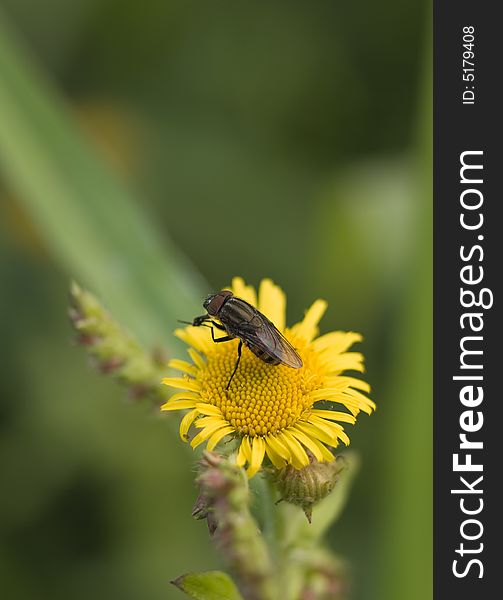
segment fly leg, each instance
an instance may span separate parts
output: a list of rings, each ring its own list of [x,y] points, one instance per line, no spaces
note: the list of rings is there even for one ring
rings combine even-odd
[[[206,316],[196,317],[191,323],[184,321],[180,321],[180,322],[195,326],[201,326],[205,327],[210,328],[213,342],[217,343],[222,342],[229,341],[236,338],[232,336],[227,335],[220,338],[215,338],[214,329],[215,328],[222,331],[226,331],[224,326],[211,320],[211,319],[208,315],[204,315]],[[206,322],[208,321],[212,324],[210,325]]]
[[[227,391],[229,388],[232,380],[238,368],[241,357],[242,346],[243,344],[242,340],[239,341],[238,350],[238,355],[233,372],[227,384],[226,389]]]
[[[211,321],[211,319],[209,315],[203,315],[201,316],[195,317],[192,322],[187,321],[183,320],[178,320],[178,322],[189,325],[196,326],[200,326],[204,325],[206,321]]]
[[[194,326],[199,326],[203,325],[206,321],[211,321],[210,317],[207,315],[203,315],[201,316],[195,317],[192,323],[190,323]]]
[[[211,329],[211,333],[213,342],[218,343],[229,341],[235,339],[233,336],[229,336],[229,335],[221,337],[222,338],[215,338],[214,334],[214,330],[213,327],[209,326],[207,326]]]
[[[222,331],[226,331],[225,327],[222,325],[214,321],[210,321],[215,328]]]
[[[226,331],[226,329],[220,324],[211,321],[213,327],[204,323],[200,324],[210,328],[213,342],[218,343],[229,341],[235,339],[235,337],[228,335],[224,336],[220,338],[215,338],[214,331],[214,327],[219,330]],[[230,386],[232,380],[238,368],[241,356],[242,347],[243,343],[240,339],[238,347],[238,356],[235,365],[234,369],[229,380],[225,389],[228,390]]]
[[[211,334],[213,342],[218,343],[226,342],[235,339],[235,337],[228,335],[218,338],[215,337],[215,328],[221,331],[226,331],[224,326],[214,321],[207,315],[203,315],[194,319],[192,323],[186,323],[195,326],[202,326],[207,327],[211,330]],[[240,339],[238,347],[238,355],[234,369],[225,389],[228,390],[232,380],[238,368],[241,357],[241,352],[243,343]],[[207,323],[208,321],[212,324],[211,325]]]

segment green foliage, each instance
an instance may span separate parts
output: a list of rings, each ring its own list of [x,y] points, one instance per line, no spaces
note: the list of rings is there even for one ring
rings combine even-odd
[[[211,572],[191,573],[180,576],[172,582],[175,586],[182,590],[186,595],[195,600],[242,600],[242,596],[239,593],[232,579],[226,574],[220,571],[209,571]]]
[[[111,309],[118,320],[128,326],[146,343],[175,342],[166,335],[167,322],[173,322],[180,315],[191,314],[198,310],[198,300],[202,295],[202,281],[179,251],[161,233],[153,220],[120,181],[101,162],[77,126],[65,105],[12,36],[0,14],[0,160],[5,178],[29,212],[46,243],[70,273],[94,290]]]

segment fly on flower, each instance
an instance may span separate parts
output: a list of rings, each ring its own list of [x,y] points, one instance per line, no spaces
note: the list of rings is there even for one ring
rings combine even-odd
[[[234,278],[229,289],[210,296],[203,304],[209,314],[197,318],[185,328],[176,330],[175,335],[187,343],[190,361],[172,358],[168,366],[182,372],[182,376],[164,378],[163,383],[178,390],[161,409],[167,411],[187,411],[180,422],[180,437],[194,448],[205,442],[210,452],[227,437],[237,440],[236,464],[247,467],[247,474],[250,478],[259,471],[264,461],[268,461],[278,470],[290,465],[298,471],[313,461],[332,462],[336,459],[331,449],[342,443],[349,444],[349,438],[342,425],[354,424],[360,411],[370,414],[375,408],[374,402],[365,395],[371,390],[369,385],[350,372],[364,372],[363,354],[349,350],[353,344],[361,341],[361,335],[354,332],[335,331],[319,335],[318,324],[328,306],[324,300],[316,300],[297,324],[287,328],[285,320],[286,297],[283,291],[269,279],[263,279],[257,292],[240,278]],[[226,343],[214,343],[215,337],[207,329],[216,323],[224,327],[226,334],[234,337]],[[272,363],[257,359],[258,340],[264,344]],[[243,322],[254,321],[258,324],[253,334],[243,335]],[[234,371],[233,394],[227,394],[228,379]],[[236,372],[236,350],[242,344],[242,355]],[[225,316],[226,305],[233,310],[235,321]],[[261,339],[260,335],[273,335],[274,343]],[[192,436],[188,435],[191,429],[199,432]]]
[[[283,364],[289,367],[297,369],[303,366],[302,360],[297,351],[268,318],[257,309],[247,302],[234,296],[230,290],[223,290],[207,297],[203,303],[203,307],[207,310],[207,315],[197,317],[192,321],[192,326],[205,326],[210,328],[213,342],[217,343],[226,342],[238,337],[237,359],[232,373],[227,384],[227,391],[238,368],[241,357],[242,345],[245,344],[255,355],[266,363],[273,365]],[[214,328],[223,331],[228,334],[217,339],[214,334]],[[220,323],[213,320],[218,319]]]

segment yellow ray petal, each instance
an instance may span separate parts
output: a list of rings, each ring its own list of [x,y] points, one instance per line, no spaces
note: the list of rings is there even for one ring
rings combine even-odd
[[[309,458],[306,453],[304,449],[297,439],[293,436],[286,430],[283,430],[279,435],[282,442],[287,446],[290,451],[291,457],[291,463],[296,469],[300,469],[306,466],[310,463]]]
[[[272,434],[266,437],[267,444],[270,445],[274,452],[277,454],[287,462],[291,462],[291,454],[289,449],[285,445],[279,438],[277,434]]]
[[[186,361],[178,359],[172,359],[168,362],[168,366],[177,370],[187,373],[191,375],[196,375],[198,371],[197,367],[195,365],[191,364]]]
[[[161,380],[162,384],[178,389],[189,390],[196,392],[200,392],[200,386],[198,382],[193,379],[185,378],[176,378],[166,377]]]
[[[364,358],[362,354],[358,352],[347,352],[337,355],[333,360],[327,361],[327,365],[331,373],[340,373],[347,370],[362,372],[365,372],[364,362]]]
[[[286,296],[279,286],[275,285],[270,279],[263,279],[260,284],[259,291],[258,310],[264,314],[280,331],[284,331],[285,327],[286,311]]]
[[[358,391],[351,388],[344,389],[343,395],[346,399],[349,397],[355,400],[359,405],[362,410],[368,414],[372,414],[370,413],[377,408],[374,402],[366,396]]]
[[[193,361],[198,368],[202,370],[203,369],[207,366],[205,362],[198,352],[192,348],[188,348],[187,351]]]
[[[325,431],[329,435],[336,437],[338,437],[339,433],[343,430],[343,426],[338,423],[332,421],[328,421],[315,415],[316,414],[311,414],[308,419],[310,423],[317,426]]]
[[[295,427],[303,432],[309,436],[317,439],[324,443],[334,447],[337,447],[339,443],[337,437],[329,434],[319,427],[318,426],[306,421],[298,421],[295,426]]]
[[[244,281],[241,277],[233,277],[231,287],[233,293],[235,296],[244,300],[256,308],[257,302],[255,289],[251,285],[247,286]]]
[[[333,435],[339,439],[343,441],[346,446],[350,445],[350,441],[342,426],[337,423],[325,420],[320,418],[315,415],[310,415],[309,421],[312,425],[316,426],[323,430],[329,435]]]
[[[310,451],[318,461],[324,461],[323,454],[314,440],[305,434],[301,431],[293,427],[288,430],[284,430],[283,434],[288,437],[293,437]]]
[[[211,452],[219,442],[227,435],[234,432],[234,428],[230,426],[226,426],[212,434],[208,441],[206,449]]]
[[[228,424],[222,417],[221,415],[217,416],[206,416],[202,417],[196,421],[195,426],[200,429],[206,427],[214,425],[212,424],[220,423],[225,426]]]
[[[189,326],[183,329],[180,328],[175,330],[174,335],[197,350],[206,353],[211,350],[212,339],[211,338],[211,333],[209,329],[205,327],[197,327]]]
[[[342,389],[347,387],[351,387],[368,393],[371,391],[371,386],[366,382],[362,380],[347,376],[338,375],[334,376],[329,376],[324,379],[325,383],[327,387]]]
[[[325,419],[344,422],[353,424],[357,421],[354,416],[350,414],[337,411],[326,410],[320,409],[311,409],[311,414]]]
[[[170,400],[161,406],[161,411],[173,411],[186,409],[191,408],[195,408],[196,404],[194,400],[184,400],[172,401]]]
[[[182,441],[187,441],[187,434],[193,422],[197,417],[200,413],[195,409],[185,415],[181,421],[179,430]]]
[[[312,346],[316,351],[321,353],[340,354],[346,351],[355,343],[362,341],[362,335],[355,332],[351,332],[333,331],[318,338],[312,342]]]
[[[218,407],[215,406],[208,403],[200,402],[196,404],[196,407],[199,411],[202,414],[210,416],[219,416],[219,417],[223,418],[221,411]]]
[[[323,456],[325,462],[333,462],[335,459],[335,457],[329,449],[324,443],[319,440],[315,438],[312,438],[312,440],[318,447]]]
[[[361,402],[360,402],[341,392],[335,394],[325,395],[325,397],[316,399],[315,402],[322,400],[326,400],[334,403],[341,404],[352,413],[352,415],[356,417],[359,413],[362,407]],[[364,411],[371,415],[372,409],[369,407],[364,408]]]
[[[342,388],[325,387],[309,392],[308,396],[312,402],[316,402],[322,400],[333,400],[337,399],[342,396],[343,390]]]
[[[345,405],[352,413],[354,408],[363,410],[369,414],[376,405],[370,399],[351,388],[347,388],[343,390],[335,388],[322,388],[309,393],[310,400],[314,403],[323,400],[332,401]]]
[[[190,444],[192,448],[195,448],[206,440],[213,435],[216,431],[225,427],[226,426],[225,422],[221,421],[217,421],[212,424],[205,427],[191,440]]]
[[[309,342],[318,335],[318,324],[326,310],[327,306],[327,302],[318,298],[306,312],[303,320],[292,327],[292,333],[308,342]]]
[[[238,452],[237,458],[236,459],[236,463],[239,467],[243,467],[245,464],[251,460],[251,448],[249,440],[249,436],[243,436]]]
[[[263,437],[254,437],[252,442],[251,457],[249,462],[249,466],[247,470],[247,474],[248,478],[252,477],[258,472],[261,467],[264,458],[265,450],[265,443]]]
[[[287,463],[284,458],[283,458],[275,451],[273,447],[270,443],[271,436],[266,436],[264,439],[265,443],[265,447],[266,453],[269,458],[273,464],[278,470],[285,467]]]
[[[201,400],[201,396],[198,392],[190,391],[181,391],[183,392],[178,392],[172,395],[169,400],[168,402],[172,402],[184,399],[185,400],[193,400],[197,402]]]

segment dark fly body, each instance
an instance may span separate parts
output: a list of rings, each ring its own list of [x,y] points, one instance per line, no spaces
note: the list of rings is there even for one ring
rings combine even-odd
[[[219,343],[239,338],[238,354],[235,366],[226,388],[228,389],[239,365],[243,343],[260,359],[268,364],[275,365],[283,364],[292,368],[300,368],[303,364],[301,358],[296,350],[267,317],[247,302],[234,296],[230,290],[223,290],[207,297],[203,304],[208,314],[195,318],[191,324],[195,326],[205,326],[211,329],[212,338],[215,343]],[[214,328],[227,334],[221,337],[215,337]]]

